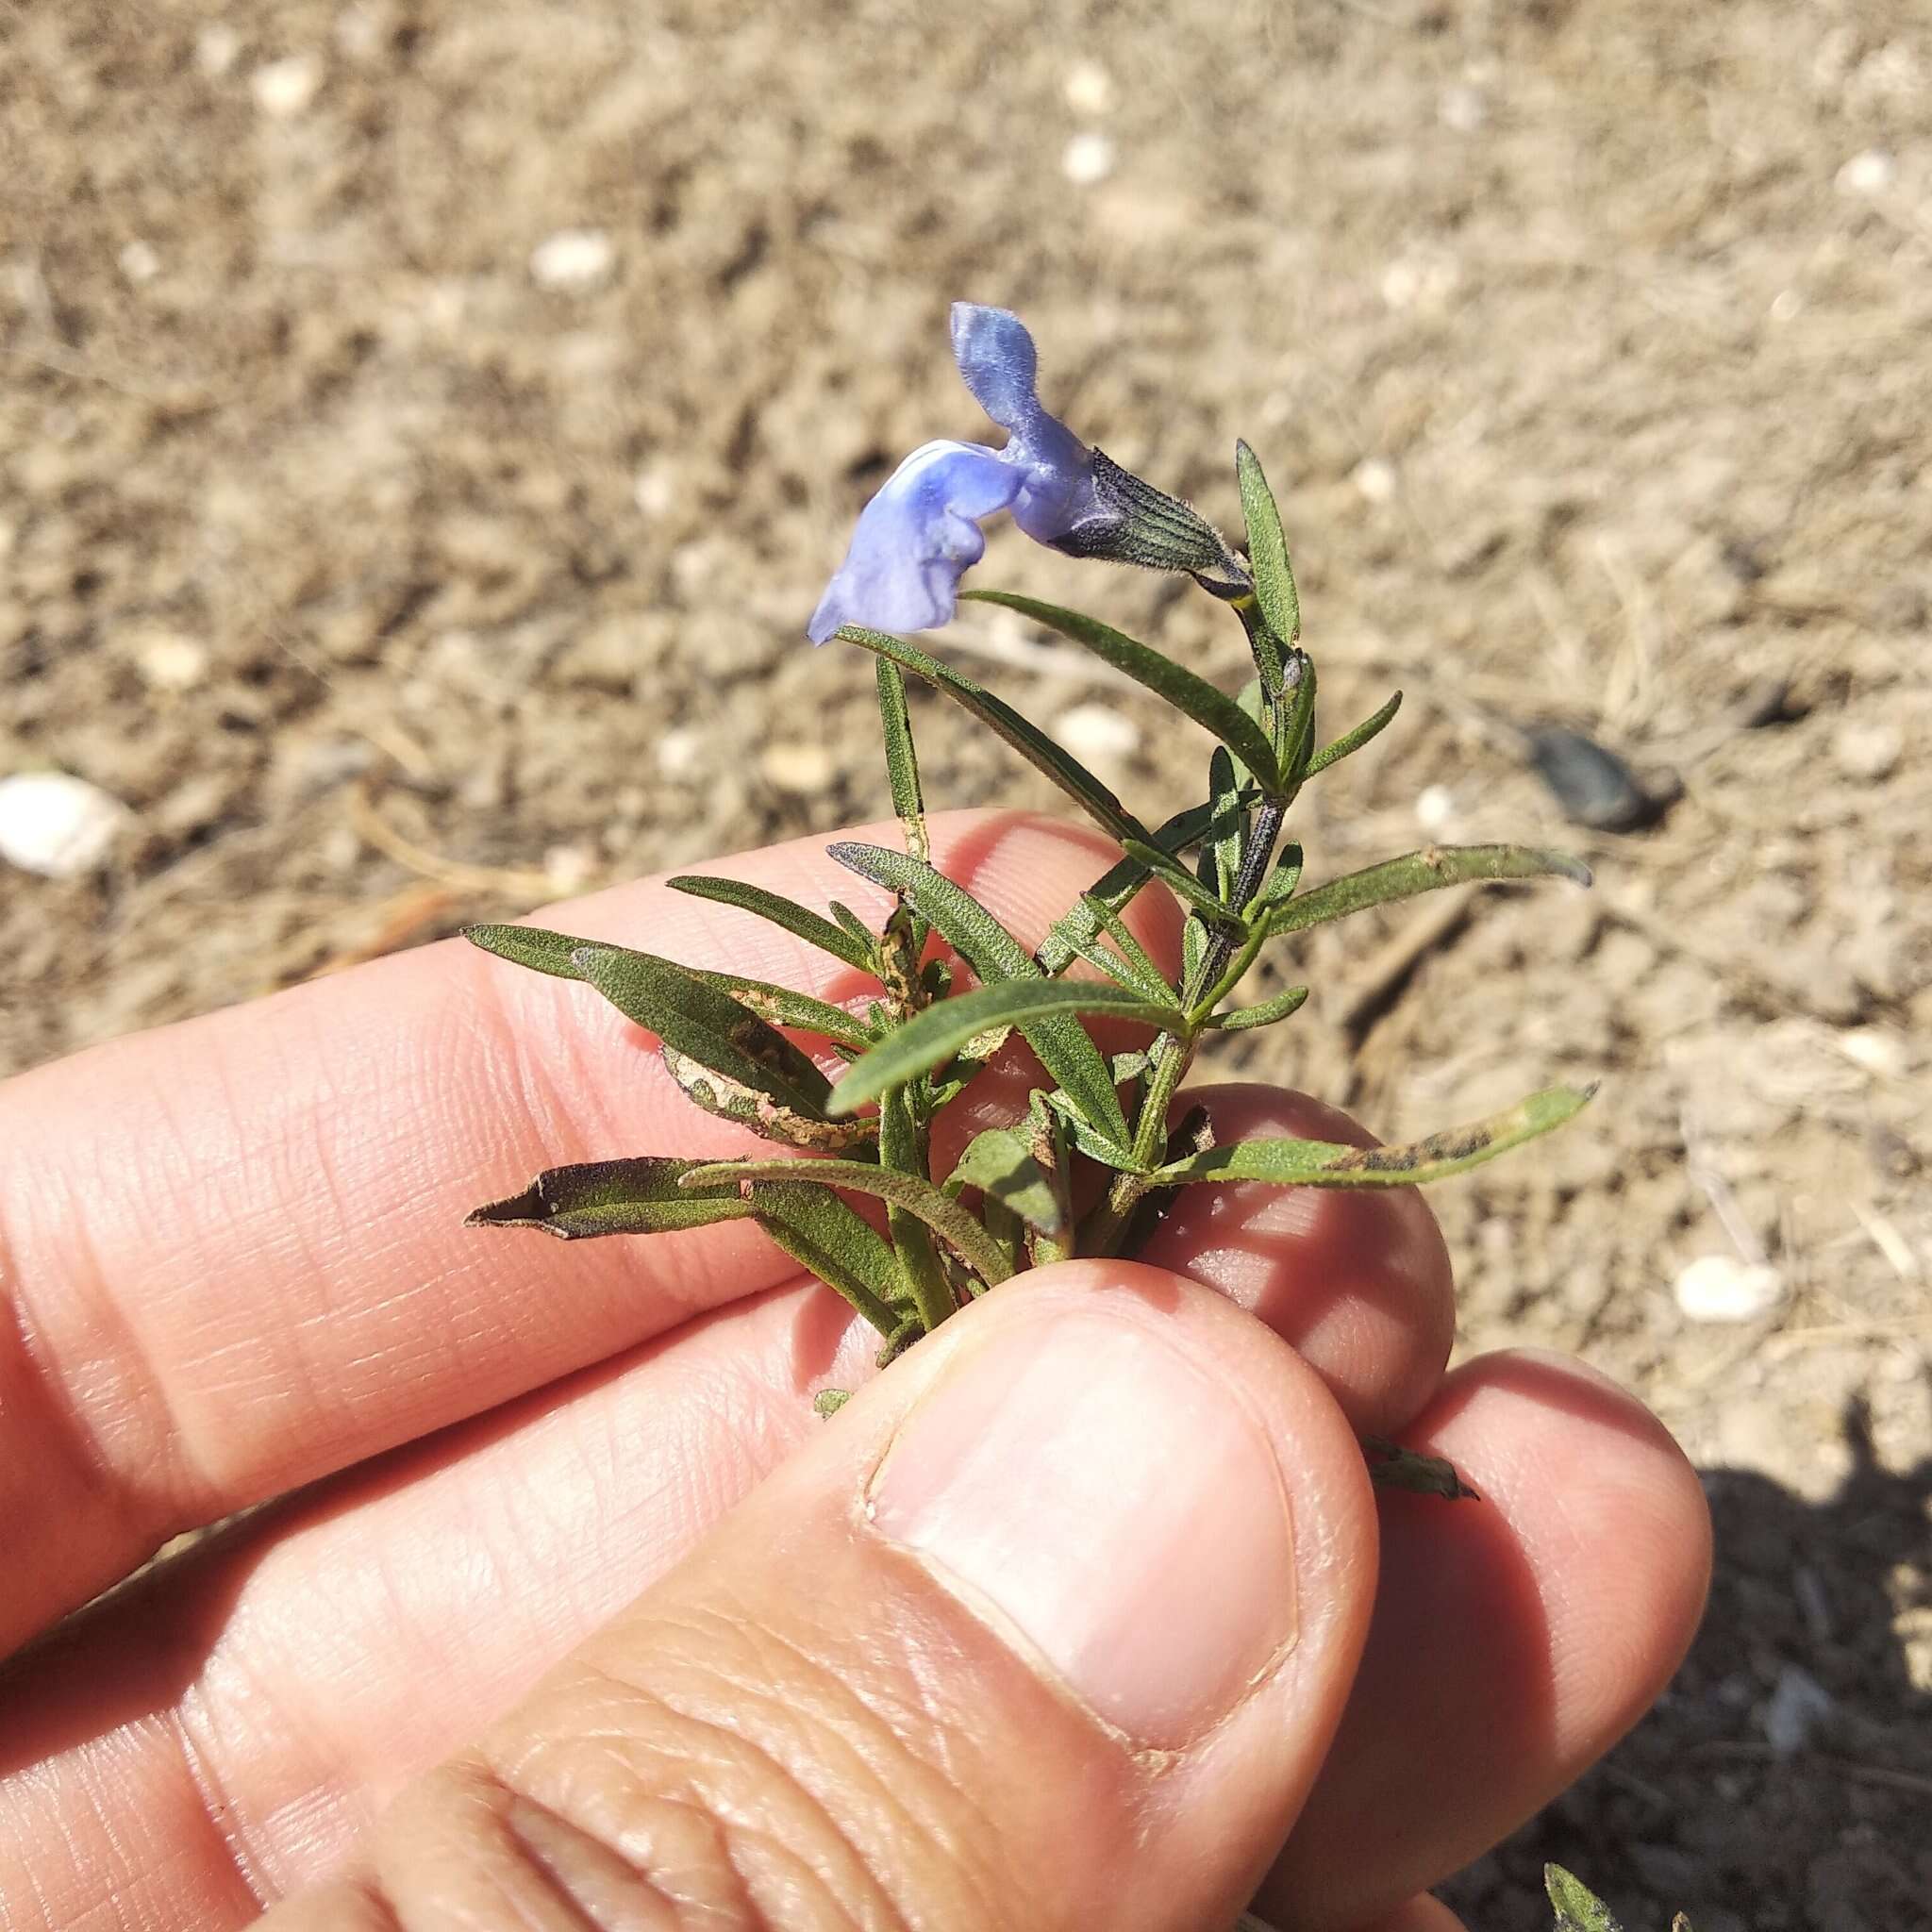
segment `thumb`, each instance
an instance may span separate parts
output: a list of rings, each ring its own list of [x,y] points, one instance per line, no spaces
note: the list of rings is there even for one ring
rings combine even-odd
[[[1359,1449],[1314,1373],[1257,1322],[1209,1291],[1150,1267],[1089,1261],[1045,1270],[974,1305],[866,1390],[668,1575],[555,1672],[475,1748],[416,1783],[375,1828],[353,1877],[271,1916],[279,1932],[442,1927],[808,1928],[1211,1928],[1231,1924],[1279,1847],[1320,1765],[1352,1678],[1374,1583],[1374,1515]]]

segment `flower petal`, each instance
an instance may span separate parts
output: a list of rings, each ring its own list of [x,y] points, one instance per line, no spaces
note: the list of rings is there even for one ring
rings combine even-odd
[[[959,577],[984,552],[985,541],[974,520],[1013,505],[1029,479],[1019,467],[981,445],[936,440],[909,455],[862,510],[844,562],[830,582],[807,629],[813,643],[824,642],[846,622],[890,630],[918,630],[938,627],[952,618]]]
[[[1012,504],[1015,522],[1033,540],[1050,544],[1096,513],[1091,449],[1041,406],[1037,395],[1037,353],[1030,333],[1011,311],[958,301],[951,309],[951,331],[955,357],[967,386],[991,420],[1008,430],[1010,439],[1001,457],[1025,472],[1025,484]]]

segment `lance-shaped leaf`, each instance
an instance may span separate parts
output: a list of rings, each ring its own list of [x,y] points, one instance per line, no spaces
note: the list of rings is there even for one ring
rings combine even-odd
[[[824,1119],[831,1086],[808,1055],[722,991],[684,969],[653,956],[592,944],[578,947],[572,956],[579,975],[632,1020],[656,1033],[667,1047],[739,1086],[762,1093],[778,1107],[802,1117]]]
[[[774,1024],[812,1032],[843,1045],[864,1046],[870,1039],[859,1020],[845,1010],[782,986],[710,969],[681,967],[682,971],[728,994],[748,1011]],[[481,949],[553,976],[582,981],[573,957],[578,949],[604,943],[530,926],[509,924],[478,924],[464,929],[463,936]],[[631,949],[604,946],[607,951],[626,952]]]
[[[675,1082],[699,1109],[741,1124],[762,1137],[786,1145],[821,1153],[841,1153],[870,1145],[877,1140],[878,1123],[873,1119],[835,1121],[795,1111],[772,1098],[770,1094],[698,1064],[667,1044],[660,1049],[660,1058]]]
[[[1601,1899],[1565,1869],[1553,1863],[1544,1866],[1545,1890],[1557,1915],[1553,1932],[1623,1932],[1623,1928]]]
[[[1049,977],[1063,973],[1102,927],[1091,901],[1098,901],[1115,913],[1121,912],[1153,877],[1147,867],[1125,858],[1108,870],[1071,910],[1058,921],[1035,954],[1036,962]],[[1167,821],[1154,836],[1154,845],[1169,855],[1178,855],[1200,841],[1214,822],[1211,804],[1190,808]]]
[[[1020,594],[997,591],[971,591],[962,596],[1009,608],[1062,635],[1163,698],[1239,755],[1257,781],[1272,791],[1279,781],[1275,761],[1267,735],[1230,695],[1161,653],[1086,615]]]
[[[1013,1025],[1024,1032],[1043,1018],[1094,1012],[1168,1031],[1180,1030],[1185,1021],[1172,1004],[1151,1002],[1141,993],[1107,982],[1054,980],[1027,976],[984,986],[942,1001],[896,1029],[847,1070],[834,1088],[828,1108],[835,1120],[935,1066],[976,1036],[994,1027]],[[1102,1077],[1112,1085],[1102,1061]]]
[[[734,1186],[685,1190],[680,1180],[703,1162],[659,1156],[605,1160],[561,1167],[540,1174],[524,1191],[476,1208],[466,1218],[465,1226],[491,1225],[536,1229],[564,1240],[677,1231],[751,1216],[754,1208]]]
[[[1120,915],[1105,900],[1092,893],[1083,894],[1082,905],[1092,916],[1096,931],[1082,941],[1075,926],[1067,932],[1068,942],[1075,943],[1079,956],[1149,1001],[1171,1004],[1176,995],[1158,967]],[[1098,944],[1102,934],[1112,942],[1110,950]]]
[[[1036,725],[972,680],[899,638],[854,625],[845,625],[839,636],[887,658],[929,683],[971,712],[1077,803],[1118,841],[1130,836],[1146,840],[1148,831],[1123,805],[1115,793]]]
[[[1393,719],[1401,706],[1403,694],[1398,691],[1373,715],[1315,754],[1308,763],[1304,777],[1310,777],[1360,749],[1379,734]]]
[[[892,1249],[865,1220],[829,1190],[793,1184],[790,1179],[754,1187],[749,1202],[761,1227],[774,1243],[841,1296],[880,1333],[889,1338],[896,1334],[912,1311],[904,1304],[905,1288]]]
[[[1026,1126],[990,1128],[974,1138],[944,1185],[944,1191],[954,1194],[963,1188],[976,1188],[1052,1241],[1060,1241],[1069,1227],[1066,1205],[1051,1173],[1037,1158],[1033,1136]]]
[[[1186,868],[1166,854],[1138,840],[1130,840],[1124,844],[1127,856],[1144,866],[1177,896],[1210,921],[1241,928],[1244,922],[1225,907],[1215,893],[1188,872]]]
[[[1362,1148],[1337,1143],[1288,1139],[1258,1139],[1221,1144],[1158,1169],[1153,1177],[1159,1186],[1241,1181],[1323,1187],[1350,1187],[1424,1184],[1459,1174],[1564,1124],[1585,1106],[1595,1090],[1559,1086],[1545,1090],[1486,1120],[1400,1145]]]
[[[1011,1265],[966,1209],[927,1181],[879,1167],[838,1159],[796,1161],[758,1160],[709,1163],[692,1168],[683,1180],[686,1186],[708,1189],[720,1183],[783,1181],[866,1193],[908,1209],[941,1237],[991,1287],[1010,1277]]]
[[[1293,898],[1268,915],[1270,937],[1309,928],[1369,908],[1460,883],[1562,876],[1587,887],[1591,882],[1589,869],[1574,858],[1561,853],[1501,844],[1465,847],[1430,847],[1341,877]]]
[[[1283,846],[1279,857],[1250,914],[1251,921],[1257,920],[1291,897],[1299,885],[1304,864],[1304,852],[1300,843],[1291,842]]]
[[[1281,993],[1255,1006],[1215,1016],[1208,1024],[1219,1030],[1233,1032],[1266,1027],[1291,1016],[1306,1003],[1309,995],[1309,988],[1304,985],[1288,989]]]
[[[1245,524],[1257,601],[1270,628],[1282,646],[1291,646],[1299,641],[1301,625],[1299,601],[1278,508],[1257,458],[1246,441],[1237,441],[1237,477]]]
[[[1297,647],[1285,655],[1284,697],[1277,723],[1277,742],[1286,788],[1292,793],[1304,783],[1314,748],[1315,716],[1318,682],[1313,659]]]
[[[840,863],[902,895],[928,919],[935,929],[991,984],[1009,980],[1045,983],[1041,971],[1020,942],[981,905],[929,865],[888,849],[844,841],[827,849]],[[1063,1009],[1015,1022],[1045,1067],[1093,1127],[1119,1146],[1127,1144],[1128,1130],[1102,1055],[1074,1017]],[[950,999],[932,1010],[944,1012],[957,1003]]]
[[[908,852],[922,859],[929,857],[921,783],[903,674],[897,664],[881,655],[875,658],[875,682],[889,780],[895,810],[904,827]]]
[[[904,1206],[887,1203],[888,1229],[906,1294],[924,1332],[930,1332],[953,1312],[956,1303],[930,1230]],[[929,1176],[929,1138],[911,1089],[901,1084],[884,1092],[879,1112],[881,1166],[924,1182]]]
[[[673,890],[755,914],[866,974],[876,973],[870,941],[861,944],[853,934],[819,914],[781,895],[746,882],[699,875],[680,875],[664,882]]]

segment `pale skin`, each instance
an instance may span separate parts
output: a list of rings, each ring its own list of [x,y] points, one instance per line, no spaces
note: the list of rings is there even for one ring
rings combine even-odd
[[[1488,1356],[1444,1374],[1455,1313],[1447,1250],[1420,1195],[1194,1189],[1136,1263],[1076,1262],[1000,1290],[874,1379],[872,1337],[743,1222],[665,1238],[571,1243],[460,1224],[464,1211],[558,1163],[641,1151],[728,1155],[759,1145],[683,1101],[642,1036],[584,989],[525,973],[450,941],[37,1071],[0,1088],[0,1511],[8,1557],[0,1583],[0,1925],[276,1926],[692,1928],[1225,1927],[1258,1885],[1257,1910],[1313,1932],[1444,1932],[1456,1921],[1424,1893],[1575,1778],[1653,1700],[1690,1641],[1708,1576],[1708,1525],[1695,1476],[1654,1418],[1590,1371],[1536,1355]],[[1228,1538],[1082,1577],[1074,1608],[1012,1612],[966,1586],[924,1525],[974,1503],[904,1496],[921,1429],[961,1428],[974,1363],[1052,1361],[1054,1336],[1078,1338],[1103,1425],[1110,1365],[1213,1391],[1200,1416],[1279,1474],[1241,1494],[1240,1469],[1148,1536]],[[548,912],[543,923],[846,998],[857,976],[742,915],[643,882]],[[936,818],[935,858],[1029,941],[1106,866],[1106,847],[1072,829],[1008,815]],[[1484,1502],[1371,1494],[1355,1436],[1368,1430],[1454,1458]],[[1093,1474],[1072,1463],[1008,1472],[1003,1547],[1020,1574],[1060,1559],[1026,1546]],[[1219,1135],[1360,1133],[1307,1097],[1226,1087],[1208,1095]],[[805,900],[883,908],[809,841],[720,865]],[[1205,1595],[1195,1616],[1104,1619],[1108,1589],[1167,1591],[1176,1571],[1231,1561],[1255,1588]],[[169,1537],[282,1497],[88,1608]],[[1250,1641],[1243,1604],[1275,1596],[1291,1607],[1250,1667],[1209,1642]],[[969,1094],[955,1138],[1024,1093],[1017,1061]],[[1150,946],[1173,953],[1173,910],[1148,902],[1136,920]],[[808,1400],[824,1384],[866,1387],[830,1424]]]

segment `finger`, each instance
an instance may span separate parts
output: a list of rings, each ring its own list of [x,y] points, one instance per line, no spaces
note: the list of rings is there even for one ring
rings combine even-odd
[[[574,1248],[459,1226],[466,1210],[551,1165],[625,1153],[733,1154],[764,1144],[691,1108],[669,1081],[644,1036],[583,987],[520,971],[451,941],[213,1017],[97,1049],[0,1088],[0,1280],[12,1306],[0,1348],[0,1510],[19,1542],[42,1554],[0,1578],[0,1651],[124,1573],[170,1535],[482,1409],[641,1339],[724,1297],[765,1288],[795,1272],[749,1224]],[[857,992],[860,977],[752,918],[645,883],[600,894],[548,915],[587,936],[641,943],[687,962],[716,961],[836,998]],[[933,820],[935,859],[1030,942],[1108,860],[1103,841],[1018,816],[965,813]],[[885,898],[835,866],[815,840],[721,866],[819,905],[841,893],[882,917]]]
[[[750,1924],[1091,1924],[1097,1913],[1123,1932],[1231,1923],[1315,1777],[1354,1668],[1374,1572],[1373,1517],[1355,1441],[1317,1378],[1286,1348],[1209,1291],[1126,1264],[1074,1264],[1011,1296],[988,1297],[872,1386],[673,1573],[582,1648],[475,1748],[410,1789],[377,1828],[349,1878],[270,1917],[279,1928],[684,1922],[712,1910]]]
[[[1455,1313],[1450,1257],[1432,1210],[1415,1188],[1336,1189],[1284,1188],[1251,1183],[1184,1189],[1138,1257],[1209,1285],[1264,1321],[1295,1347],[1324,1378],[1354,1425],[1363,1433],[1386,1434],[1405,1426],[1435,1392],[1454,1339]],[[1205,1106],[1217,1143],[1281,1136],[1374,1146],[1375,1139],[1347,1116],[1307,1096],[1255,1084],[1185,1089],[1181,1104]]]
[[[24,1774],[0,1784],[0,1869],[8,1844],[74,1846],[75,1861],[60,1919],[71,1922],[151,1882],[142,1864],[127,1865],[115,1821],[134,1790],[142,1812],[193,1847],[152,1883],[189,1884],[208,1846],[200,1792],[211,1783],[241,1829],[261,1889],[281,1890],[329,1862],[399,1775],[457,1746],[480,1712],[504,1707],[531,1678],[685,1552],[723,1511],[814,1429],[809,1392],[868,1379],[876,1341],[826,1291],[797,1287],[721,1309],[631,1358],[620,1374],[592,1376],[345,1476],[182,1564],[68,1634],[58,1664],[36,1651],[10,1728]],[[1337,1241],[1278,1244],[1273,1267],[1315,1266],[1354,1282],[1372,1302],[1394,1297],[1371,1280],[1383,1260],[1407,1271],[1400,1245],[1376,1238],[1360,1262]],[[1260,1281],[1248,1298],[1265,1311],[1294,1313],[1307,1298]],[[192,1914],[173,1891],[148,1907],[157,1922]],[[1350,1370],[1372,1386],[1374,1364],[1356,1361]],[[180,1655],[196,1658],[187,1682],[175,1668]],[[1391,1350],[1386,1374],[1400,1379],[1402,1356]]]
[[[1354,1696],[1320,1786],[1262,1894],[1299,1928],[1350,1928],[1458,1869],[1567,1787],[1651,1706],[1688,1648],[1704,1603],[1710,1559],[1709,1519],[1695,1474],[1657,1419],[1611,1384],[1578,1365],[1529,1353],[1484,1357],[1455,1371],[1405,1441],[1452,1459],[1481,1492],[1483,1502],[1450,1505],[1427,1496],[1386,1492],[1381,1499],[1382,1578],[1372,1633]]]

